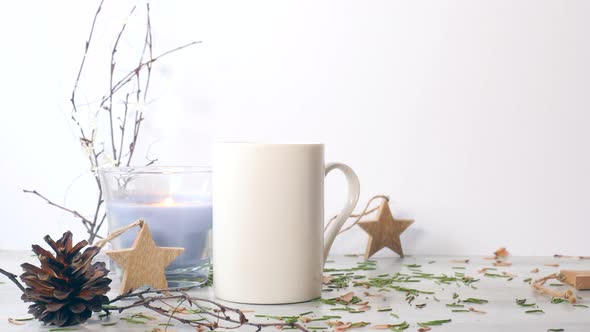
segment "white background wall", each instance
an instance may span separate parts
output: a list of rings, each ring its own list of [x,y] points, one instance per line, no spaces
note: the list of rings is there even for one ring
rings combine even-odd
[[[582,1],[521,0],[517,1],[333,1],[156,1],[152,4],[156,54],[193,39],[204,42],[158,64],[152,97],[158,98],[146,109],[148,121],[143,133],[144,145],[165,164],[209,164],[212,142],[222,140],[289,141],[321,141],[327,144],[327,159],[348,162],[362,178],[362,203],[376,193],[390,194],[394,215],[416,219],[416,223],[402,236],[407,254],[488,254],[502,244],[518,255],[588,254],[587,240],[590,190],[590,115],[588,111],[590,86],[590,2]],[[0,249],[25,249],[48,233],[57,236],[67,229],[82,230],[74,219],[20,192],[22,188],[35,188],[60,202],[90,214],[93,205],[90,176],[69,120],[69,96],[96,1],[32,1],[0,1],[0,82],[2,118],[0,125]],[[83,84],[84,91],[103,91],[107,83],[109,45],[133,2],[107,0],[97,31],[93,62]],[[363,252],[366,241],[364,233],[357,228],[335,241],[335,253]],[[342,178],[332,175],[328,181],[327,213],[334,214],[344,198]],[[125,45],[139,47],[137,38],[125,38]],[[141,21],[132,21],[132,29],[142,30]]]

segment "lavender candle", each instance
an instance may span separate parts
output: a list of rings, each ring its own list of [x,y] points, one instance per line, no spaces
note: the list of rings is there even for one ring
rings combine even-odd
[[[185,251],[168,267],[166,272],[170,287],[201,284],[207,281],[208,274],[210,234],[212,219],[212,212],[210,188],[210,173],[207,169],[193,168],[145,167],[147,168],[113,168],[101,170],[101,178],[105,188],[107,214],[110,230],[121,228],[139,219],[144,219],[148,224],[157,246],[184,247]],[[130,248],[138,232],[135,228],[112,241],[113,249]]]

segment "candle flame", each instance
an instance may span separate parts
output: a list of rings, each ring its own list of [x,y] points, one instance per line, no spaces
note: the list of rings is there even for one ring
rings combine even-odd
[[[160,202],[153,204],[155,206],[160,206],[165,207],[176,206],[177,204],[172,197],[168,197],[166,198]]]

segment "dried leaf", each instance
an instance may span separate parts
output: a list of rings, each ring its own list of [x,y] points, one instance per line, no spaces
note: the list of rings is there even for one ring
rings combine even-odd
[[[551,267],[558,267],[561,265],[554,263],[547,263],[549,264],[544,264],[544,266]]]
[[[336,300],[338,300],[342,301],[346,303],[349,303],[352,299],[354,296],[354,292],[350,292],[336,298]]]
[[[532,273],[538,273],[539,271],[539,269],[537,268],[534,269],[529,272]]]
[[[506,248],[504,247],[502,247],[500,248],[494,252],[494,254],[496,257],[497,258],[504,258],[509,256],[510,255]]]
[[[417,330],[419,332],[426,332],[432,330],[432,328],[428,327],[422,327]]]
[[[367,305],[365,305],[361,307],[357,310],[365,312],[369,310],[370,310],[371,307]]]

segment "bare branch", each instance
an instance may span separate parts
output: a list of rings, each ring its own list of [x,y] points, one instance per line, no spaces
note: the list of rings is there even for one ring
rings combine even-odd
[[[206,327],[212,329],[220,328],[227,329],[237,329],[244,325],[254,326],[259,330],[265,327],[289,327],[307,332],[308,330],[299,323],[262,323],[250,322],[245,315],[240,309],[228,307],[219,303],[209,299],[193,297],[189,295],[181,289],[152,290],[148,290],[119,296],[109,302],[108,310],[118,311],[120,313],[131,308],[144,307],[170,319],[173,319],[185,325],[193,327]],[[197,313],[203,317],[203,320],[186,319],[175,315],[177,312],[181,312],[184,307],[180,308],[181,304],[186,302],[191,307],[195,306],[199,309]],[[137,298],[137,300],[125,306],[113,306],[112,304],[124,299],[128,300],[133,298]],[[177,300],[181,303],[172,308],[165,300]],[[170,307],[170,310],[165,309],[154,305],[154,303],[162,303]],[[214,306],[215,308],[209,309],[202,306],[198,303],[206,303]],[[220,326],[219,321],[236,324],[231,326]],[[213,318],[213,322],[202,316],[207,316]],[[173,292],[178,294],[166,295],[162,295],[169,292]],[[146,297],[145,295],[154,293],[158,295]]]
[[[117,160],[117,151],[115,145],[115,141],[113,121],[113,98],[114,94],[113,89],[113,85],[114,73],[116,65],[115,56],[119,42],[127,26],[127,21],[125,21],[122,26],[117,36],[111,52],[110,71],[109,87],[110,92],[108,95],[108,102],[109,104],[107,110],[109,114],[110,131],[111,139],[111,146],[114,160]],[[130,17],[136,9],[134,5],[129,14]]]
[[[146,26],[141,55],[136,68],[126,73],[122,71],[122,76],[116,75],[118,52],[118,48],[127,30],[127,23],[122,24],[112,46],[110,54],[110,62],[109,89],[101,98],[86,107],[93,106],[92,115],[97,118],[107,111],[110,128],[110,143],[105,141],[97,142],[97,137],[103,137],[97,134],[97,129],[92,127],[87,128],[77,102],[79,86],[87,63],[88,56],[104,1],[99,0],[99,5],[95,12],[85,45],[81,61],[76,76],[70,98],[70,102],[72,106],[71,120],[79,132],[78,138],[82,146],[88,154],[87,158],[95,180],[97,191],[96,205],[92,217],[86,217],[77,211],[55,203],[44,196],[33,190],[24,190],[25,193],[30,193],[38,196],[49,204],[69,213],[80,219],[89,234],[88,240],[91,244],[98,237],[98,233],[106,220],[103,191],[98,172],[105,155],[105,145],[111,150],[115,166],[130,165],[137,147],[141,127],[144,120],[143,106],[146,102],[150,84],[153,64],[163,57],[200,42],[193,42],[174,48],[154,57],[153,50],[152,28],[150,3],[146,3]],[[124,102],[122,108],[114,103],[121,93],[125,94]],[[120,133],[116,132],[114,120],[121,114]],[[135,95],[137,109],[130,109],[129,98]],[[154,164],[158,160],[146,157],[148,166]],[[129,17],[137,11],[135,5],[129,13]],[[135,79],[137,84],[136,88],[129,84]],[[133,119],[129,112],[134,112]],[[117,134],[121,135],[119,141]]]
[[[74,88],[72,91],[71,98],[70,100],[72,104],[74,113],[78,112],[75,100],[77,89],[81,76],[85,63],[88,52],[95,28],[96,22],[100,12],[101,12],[104,1],[105,0],[101,0],[93,19],[89,35],[85,43],[85,48],[82,60],[78,70],[77,76],[74,84]]]
[[[112,91],[114,93],[118,92],[121,88],[131,81],[135,75],[136,72],[143,69],[145,67],[152,64],[161,58],[172,53],[176,52],[191,46],[201,43],[200,41],[194,41],[175,48],[165,52],[147,61],[143,62],[136,68],[130,71],[117,82],[114,86]],[[108,100],[108,96],[105,96],[101,102],[101,108]]]
[[[61,205],[55,203],[44,196],[35,190],[29,190],[23,189],[24,194],[25,193],[32,194],[37,196],[44,200],[46,203],[50,205],[58,208],[71,214],[72,214],[82,220],[83,224],[87,226],[87,228],[93,223],[88,219],[79,213],[78,211],[69,209]]]
[[[124,107],[124,111],[121,125],[120,126],[121,135],[119,149],[119,154],[118,158],[116,162],[116,166],[120,165],[123,154],[123,147],[125,139],[125,133],[127,122],[128,113],[129,105],[129,93],[127,93],[125,99],[123,103]]]

